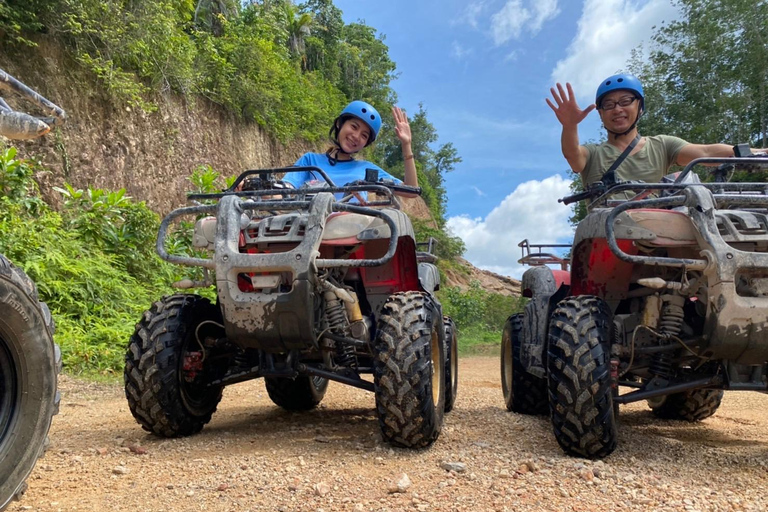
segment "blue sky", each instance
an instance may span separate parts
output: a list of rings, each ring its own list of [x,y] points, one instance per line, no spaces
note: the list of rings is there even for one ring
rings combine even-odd
[[[647,46],[655,26],[673,20],[677,13],[669,0],[383,0],[334,0],[348,22],[363,20],[383,34],[400,76],[392,85],[398,94],[400,106],[413,113],[422,102],[440,137],[439,143],[453,142],[464,161],[446,175],[448,226],[467,246],[465,257],[477,267],[519,278],[524,270],[516,262],[520,256],[519,241],[527,237],[533,243],[571,242],[572,230],[567,221],[572,211],[555,200],[568,194],[568,167],[560,151],[560,126],[545,100],[555,82],[571,82],[582,107],[591,104],[599,80],[625,68],[632,49],[642,43]],[[594,112],[579,126],[582,143],[601,137],[598,115]]]

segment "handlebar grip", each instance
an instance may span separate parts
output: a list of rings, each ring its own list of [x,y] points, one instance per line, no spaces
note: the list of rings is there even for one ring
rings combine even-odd
[[[589,190],[571,196],[567,196],[563,198],[558,199],[558,202],[567,205],[572,204],[572,203],[586,199],[592,196],[593,192]]]

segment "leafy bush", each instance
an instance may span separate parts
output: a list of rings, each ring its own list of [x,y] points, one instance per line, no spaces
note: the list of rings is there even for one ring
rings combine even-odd
[[[161,261],[154,254],[154,240],[158,224],[157,216],[142,203],[134,203],[122,192],[108,192],[96,189],[81,191],[70,188],[62,189],[67,199],[63,215],[52,210],[35,195],[37,189],[32,177],[33,163],[16,159],[12,148],[0,153],[0,179],[5,195],[0,198],[0,252],[23,269],[36,284],[41,298],[51,308],[57,327],[55,338],[62,348],[64,363],[69,371],[110,373],[121,370],[124,351],[136,321],[153,300],[170,291],[169,285],[176,268]],[[28,208],[31,200],[36,208]],[[27,196],[18,192],[27,191]]]
[[[474,281],[468,290],[463,291],[458,287],[450,287],[437,292],[442,303],[444,314],[451,316],[459,329],[475,325],[489,329],[501,329],[508,316],[522,310],[526,299],[519,297],[515,297],[488,292],[481,287],[479,282]]]
[[[458,287],[450,287],[437,293],[443,307],[443,313],[450,316],[456,324],[459,334],[458,340],[460,351],[465,352],[471,352],[491,346],[496,346],[500,343],[503,326],[507,318],[512,314],[521,312],[526,302],[525,298],[508,296],[489,292],[482,289],[479,282],[474,281],[468,290],[463,291]]]
[[[43,201],[37,196],[38,187],[32,178],[37,164],[30,160],[20,160],[16,159],[17,152],[16,148],[10,147],[0,151],[0,199],[9,202],[19,204],[27,215],[37,215],[44,205]]]

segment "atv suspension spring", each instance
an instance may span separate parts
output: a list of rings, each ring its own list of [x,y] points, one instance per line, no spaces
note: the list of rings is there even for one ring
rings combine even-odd
[[[649,369],[650,373],[657,376],[668,380],[672,375],[672,355],[667,352],[660,352],[655,354],[654,353]]]
[[[345,308],[341,301],[333,293],[326,293],[326,316],[329,328],[333,333],[346,337],[350,337],[350,330]],[[357,361],[354,352],[354,347],[339,341],[335,342],[336,352],[336,361],[338,365],[350,368],[357,368]]]
[[[333,298],[326,297],[326,316],[329,328],[333,333],[345,336],[349,336],[349,329],[344,307],[340,300],[334,296]]]
[[[681,332],[684,319],[683,305],[686,299],[678,295],[665,295],[661,297],[662,301],[662,305],[658,328],[661,333],[665,335],[677,336]]]
[[[339,365],[342,366],[355,369],[357,368],[357,360],[354,352],[354,348],[348,344],[341,342],[336,341],[336,360]]]

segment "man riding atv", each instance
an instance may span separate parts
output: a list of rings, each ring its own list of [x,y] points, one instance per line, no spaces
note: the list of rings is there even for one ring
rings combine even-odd
[[[595,102],[583,110],[577,105],[571,85],[566,83],[567,94],[560,83],[550,90],[555,102],[546,100],[562,125],[561,146],[563,154],[573,171],[581,176],[585,188],[598,181],[613,167],[619,181],[643,181],[647,183],[658,183],[673,165],[685,166],[696,158],[723,157],[734,157],[733,147],[725,144],[692,144],[676,137],[665,135],[641,137],[636,126],[645,109],[645,98],[641,82],[634,75],[623,73],[611,76],[602,81],[597,89]],[[578,126],[595,107],[608,134],[608,140],[601,144],[579,145]]]
[[[701,183],[692,166],[732,163],[745,169],[768,166],[768,158],[755,158],[747,145],[725,149],[720,145],[678,144],[677,150],[663,151],[666,161],[653,161],[650,141],[632,155],[631,142],[598,181],[588,185],[585,192],[561,200],[566,204],[583,199],[590,200],[589,212],[576,229],[570,255],[570,272],[538,265],[526,271],[522,280],[523,294],[531,299],[522,314],[510,316],[504,328],[501,365],[504,396],[508,410],[529,414],[549,413],[557,441],[567,454],[592,458],[608,456],[618,443],[617,417],[619,404],[646,400],[657,417],[698,421],[715,414],[725,390],[768,391],[768,190],[763,183],[727,183],[719,173],[713,183]],[[570,87],[568,96],[552,91],[559,108],[552,106],[563,125],[563,151],[576,172],[587,172],[598,152],[620,153],[611,143],[627,144],[629,136],[638,139],[635,124],[644,106],[642,88],[633,76],[619,75],[605,80],[598,89],[597,100],[610,142],[591,149],[574,144],[575,126],[587,114],[576,107]],[[636,166],[660,165],[650,183],[628,178],[620,172],[633,158]],[[722,156],[692,159],[680,174],[660,179],[670,163],[680,163],[709,152]],[[619,393],[620,386],[632,392]]]

